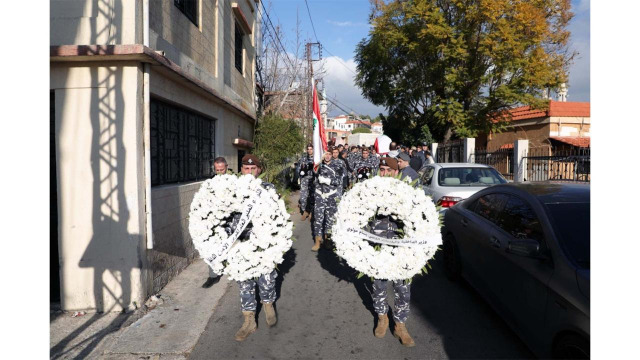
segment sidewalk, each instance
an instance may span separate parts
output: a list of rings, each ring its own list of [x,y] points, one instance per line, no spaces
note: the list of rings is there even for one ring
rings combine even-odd
[[[225,276],[208,290],[201,287],[208,275],[207,265],[201,260],[197,260],[186,268],[159,293],[160,300],[157,306],[145,314],[140,310],[128,314],[114,313],[91,313],[78,317],[72,317],[72,313],[51,312],[50,323],[50,358],[55,359],[87,358],[93,359],[186,359],[203,332],[219,301],[229,288],[229,282]]]

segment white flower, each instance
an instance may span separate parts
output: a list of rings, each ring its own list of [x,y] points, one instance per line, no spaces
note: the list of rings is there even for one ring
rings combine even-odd
[[[230,279],[242,281],[258,277],[271,272],[277,264],[283,262],[283,256],[291,247],[292,226],[284,203],[274,190],[262,190],[251,220],[253,227],[248,240],[235,242],[224,256],[219,257],[209,264],[216,273],[228,275]],[[189,222],[189,229],[195,249],[204,258],[213,253],[219,253],[220,248],[228,238],[228,234],[222,227],[228,224],[225,220],[234,212],[242,212],[251,198],[256,195],[256,191],[261,185],[261,181],[249,175],[238,177],[231,175],[221,175],[205,181],[194,196],[190,209]]]
[[[441,242],[438,213],[432,201],[419,189],[414,188],[402,181],[387,177],[375,177],[358,183],[344,195],[339,204],[336,215],[336,220],[332,229],[332,238],[336,246],[336,253],[347,261],[349,265],[358,271],[377,279],[400,280],[408,279],[419,273],[428,260],[432,258]],[[377,252],[368,241],[354,237],[346,232],[349,228],[363,228],[376,213],[380,215],[390,215],[404,223],[404,237],[422,239],[434,237],[438,240],[427,245],[408,247],[381,245]]]

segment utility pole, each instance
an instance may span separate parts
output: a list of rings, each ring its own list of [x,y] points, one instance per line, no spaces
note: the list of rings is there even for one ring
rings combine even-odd
[[[307,75],[306,88],[308,89],[305,103],[306,105],[306,110],[305,112],[307,121],[306,122],[306,129],[313,129],[313,109],[312,96],[313,96],[311,84],[311,80],[313,77],[313,62],[322,60],[322,45],[318,42],[311,43],[310,41],[305,44],[305,55],[307,62]],[[312,142],[312,131],[304,131],[308,142]],[[317,48],[317,56],[314,56],[313,52],[313,48]],[[323,121],[320,118],[319,121]]]

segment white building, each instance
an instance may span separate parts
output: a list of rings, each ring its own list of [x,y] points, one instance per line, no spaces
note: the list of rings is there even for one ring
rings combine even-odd
[[[50,2],[50,64],[52,197],[51,250],[54,255],[51,283],[53,302],[56,289],[63,310],[119,311],[141,306],[149,295],[157,292],[192,261],[196,255],[188,231],[189,205],[201,181],[211,177],[214,157],[225,156],[231,170],[238,171],[240,158],[251,149],[256,118],[254,98],[256,46],[260,38],[259,0],[200,0],[134,1],[67,0]]]

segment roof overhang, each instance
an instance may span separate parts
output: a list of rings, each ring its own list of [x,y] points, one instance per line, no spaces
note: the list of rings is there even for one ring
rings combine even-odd
[[[216,101],[238,113],[249,118],[255,123],[257,119],[255,114],[244,108],[209,85],[185,71],[182,67],[165,57],[163,52],[154,50],[146,46],[139,44],[132,45],[63,45],[50,47],[50,62],[54,63],[65,62],[122,61],[136,61],[149,64],[160,67],[173,75],[178,77],[210,96]]]

